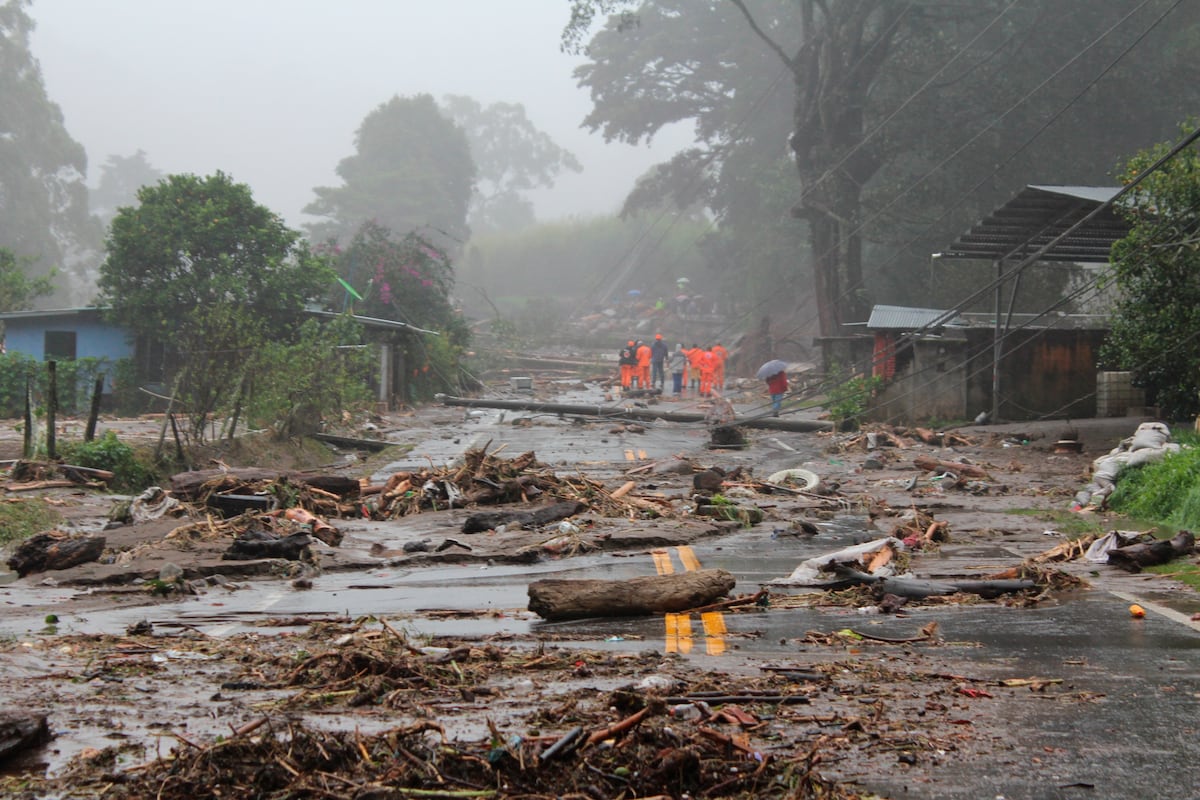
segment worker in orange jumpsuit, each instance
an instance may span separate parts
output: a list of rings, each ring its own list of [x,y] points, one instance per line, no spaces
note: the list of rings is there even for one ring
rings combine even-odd
[[[711,351],[705,350],[701,350],[701,354],[698,360],[698,364],[700,372],[699,383],[699,392],[702,397],[707,397],[711,396],[715,373],[716,359],[715,355]]]
[[[688,362],[688,374],[689,386],[694,389],[698,389],[701,375],[700,360],[705,352],[698,344],[693,343],[692,347],[685,351]]]
[[[714,376],[713,381],[715,387],[719,390],[723,391],[725,387],[725,364],[728,357],[728,351],[718,342],[712,347],[711,352],[715,360]]]
[[[649,345],[643,342],[639,342],[636,351],[636,377],[640,389],[650,389],[652,349]]]
[[[625,347],[621,349],[619,356],[620,378],[621,385],[624,390],[630,389],[636,365],[635,342],[631,339]]]

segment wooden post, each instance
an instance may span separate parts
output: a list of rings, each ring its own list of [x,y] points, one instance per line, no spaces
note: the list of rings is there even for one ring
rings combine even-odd
[[[56,425],[58,398],[57,393],[57,361],[47,361],[48,375],[48,393],[46,405],[47,426],[46,439],[47,459],[52,460],[56,458]]]
[[[186,462],[183,449],[174,414],[168,411],[170,423],[176,446],[177,457],[180,464],[185,464]]]
[[[104,381],[104,375],[102,374],[97,377],[95,382],[88,421],[84,437],[84,442],[90,442],[94,440],[95,432],[101,405]]]
[[[24,430],[23,457],[29,459],[34,457],[34,418],[32,410],[32,378],[27,376],[26,384],[24,410]]]

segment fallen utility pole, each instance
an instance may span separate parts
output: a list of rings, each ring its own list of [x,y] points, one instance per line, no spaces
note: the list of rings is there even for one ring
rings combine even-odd
[[[507,400],[464,398],[439,394],[436,399],[446,405],[473,408],[485,408],[565,415],[590,416],[628,420],[658,420],[687,423],[704,423],[708,421],[705,414],[694,412],[681,412],[615,405],[568,404],[540,402],[532,400]],[[745,427],[800,432],[830,431],[834,428],[829,421],[789,419],[770,417],[735,417],[733,421],[723,423],[717,427]]]

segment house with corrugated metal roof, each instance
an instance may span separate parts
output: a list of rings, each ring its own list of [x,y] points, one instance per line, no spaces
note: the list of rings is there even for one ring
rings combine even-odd
[[[962,302],[963,307],[991,295],[992,313],[877,305],[862,326],[865,334],[838,342],[823,342],[827,368],[851,362],[858,373],[882,378],[872,417],[888,421],[965,420],[984,413],[997,420],[1080,418],[1125,414],[1126,406],[1141,404],[1136,391],[1111,374],[1099,375],[1098,354],[1109,327],[1104,315],[1066,313],[1067,298],[1047,298],[1042,314],[1018,314],[1005,307],[1004,298],[1023,272],[1046,262],[1108,264],[1112,244],[1128,234],[1128,224],[1111,209],[1120,187],[1029,185],[1003,206],[973,226],[935,258],[989,262],[991,269],[980,276],[980,292]]]

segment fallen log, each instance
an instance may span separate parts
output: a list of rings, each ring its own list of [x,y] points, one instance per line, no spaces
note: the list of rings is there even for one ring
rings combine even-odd
[[[562,620],[595,617],[622,617],[677,612],[708,605],[728,594],[737,581],[726,570],[710,569],[666,575],[639,577],[623,581],[594,579],[588,580],[547,579],[533,582],[528,586],[529,610],[548,620]]]
[[[1192,553],[1195,545],[1195,536],[1189,531],[1182,531],[1170,540],[1159,540],[1152,542],[1135,544],[1107,550],[1107,563],[1130,572],[1137,572],[1145,567],[1165,563],[1178,557]]]
[[[968,579],[949,581],[896,577],[883,577],[869,574],[839,562],[832,562],[828,567],[839,579],[855,584],[875,586],[881,593],[912,599],[922,599],[934,596],[944,596],[959,593],[973,594],[989,599],[1003,595],[1037,588],[1036,582],[1029,580],[999,579],[991,580],[976,580]]]
[[[86,483],[90,480],[96,480],[107,483],[113,480],[114,475],[113,471],[55,462],[42,462],[22,460],[15,463],[12,472],[13,478],[17,480],[33,480],[42,479],[46,474],[58,473],[64,478],[75,483]]]
[[[0,762],[12,754],[38,746],[50,740],[51,736],[46,715],[4,711],[0,713]]]
[[[944,461],[925,455],[919,455],[914,458],[914,464],[917,468],[927,471],[949,472],[959,477],[963,476],[982,479],[986,479],[990,477],[985,470],[975,465],[959,462]]]
[[[8,566],[21,577],[31,573],[53,570],[60,570],[97,560],[103,552],[106,545],[106,537],[71,537],[66,534],[57,531],[34,535],[20,544],[7,562]]]
[[[463,523],[462,532],[466,534],[483,532],[494,529],[501,525],[509,526],[514,525],[524,528],[536,528],[578,514],[587,508],[586,504],[578,501],[564,501],[529,510],[489,511],[472,514]]]
[[[359,480],[333,475],[308,475],[301,473],[250,467],[190,471],[174,474],[170,479],[172,495],[184,500],[194,500],[211,492],[228,492],[251,484],[284,480],[299,486],[312,487],[344,497],[358,496],[361,486]]]
[[[605,417],[614,420],[629,419],[642,421],[655,420],[688,423],[702,423],[708,421],[705,414],[693,412],[681,412],[635,407],[550,403],[543,402],[463,398],[438,394],[435,399],[449,406],[519,410],[550,414]],[[830,431],[833,427],[831,422],[823,420],[782,419],[771,417],[738,417],[723,427],[737,426],[803,432]]]
[[[306,532],[295,533],[285,537],[280,537],[269,532],[252,530],[242,533],[222,555],[222,560],[240,560],[281,559],[295,561],[302,560],[312,541]]]

